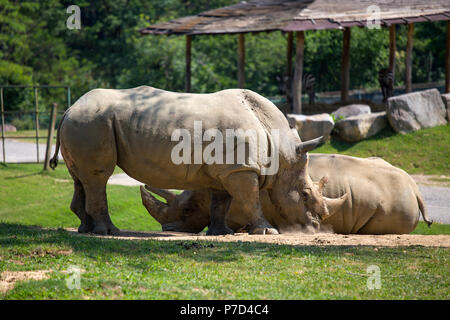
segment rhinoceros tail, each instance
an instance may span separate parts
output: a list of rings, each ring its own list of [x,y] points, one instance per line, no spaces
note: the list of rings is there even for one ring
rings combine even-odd
[[[49,163],[50,167],[54,170],[57,167],[58,163],[58,155],[60,147],[60,129],[64,119],[66,115],[66,113],[64,113],[58,126],[56,140],[55,152],[53,156],[50,160]]]
[[[427,224],[429,228],[433,222],[433,220],[430,220],[428,217],[428,213],[426,208],[425,205],[423,197],[418,193],[417,192],[416,197],[418,202],[419,208],[422,214],[422,217]]]

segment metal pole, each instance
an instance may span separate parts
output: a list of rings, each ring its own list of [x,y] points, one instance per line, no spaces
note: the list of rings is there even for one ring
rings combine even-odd
[[[4,111],[4,107],[3,92],[3,88],[0,88],[1,112],[2,131],[2,143],[3,159],[3,163],[6,163],[5,152],[5,126]]]
[[[67,96],[68,108],[70,108],[71,104],[71,98],[70,91],[70,87],[67,87]]]
[[[53,138],[57,112],[57,104],[53,103],[51,111],[50,123],[49,124],[47,142],[46,148],[46,152],[44,164],[44,170],[48,170],[51,153],[52,142]]]
[[[36,137],[36,141],[37,159],[37,163],[39,163],[39,126],[38,101],[37,89],[35,86],[34,96],[35,94],[35,121]]]

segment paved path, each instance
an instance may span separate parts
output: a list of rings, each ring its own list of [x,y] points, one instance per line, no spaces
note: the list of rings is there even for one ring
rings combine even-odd
[[[425,200],[425,203],[428,209],[430,219],[434,220],[436,222],[450,224],[450,188],[443,187],[427,186],[419,185],[420,192],[421,192]]]
[[[37,154],[36,143],[20,141],[12,139],[5,139],[5,148],[6,162],[10,163],[31,162],[37,162]],[[44,162],[46,149],[46,144],[39,143],[39,158],[40,162]],[[0,138],[0,161],[4,162],[3,161],[3,143]],[[51,156],[53,156],[55,148],[55,145],[52,145],[52,149]],[[59,159],[62,159],[61,153],[59,153]]]

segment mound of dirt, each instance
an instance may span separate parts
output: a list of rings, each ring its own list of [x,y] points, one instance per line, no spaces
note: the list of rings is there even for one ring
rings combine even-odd
[[[388,247],[416,246],[435,247],[450,247],[450,235],[347,235],[327,233],[305,234],[294,233],[290,234],[270,235],[250,235],[246,233],[239,233],[234,235],[216,236],[207,236],[203,233],[199,234],[193,234],[176,232],[150,231],[131,231],[123,230],[118,236],[101,236],[90,234],[78,234],[75,228],[67,228],[66,230],[77,235],[84,236],[108,238],[128,240],[152,240],[171,241],[175,240],[180,241],[206,241],[229,242],[248,242],[267,243],[283,245],[308,246],[365,246]]]

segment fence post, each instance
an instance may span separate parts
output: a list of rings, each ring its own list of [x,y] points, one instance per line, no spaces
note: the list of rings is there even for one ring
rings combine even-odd
[[[34,91],[35,99],[35,120],[36,138],[36,143],[37,159],[37,163],[39,163],[39,120],[38,101],[38,93],[37,88],[36,86]]]
[[[48,171],[50,159],[52,143],[54,132],[55,125],[56,121],[57,111],[57,104],[53,103],[51,111],[50,124],[49,123],[47,142],[45,159],[44,164],[44,170]]]
[[[1,103],[0,101],[1,107],[1,115],[2,133],[2,143],[3,159],[3,163],[6,163],[5,152],[5,128],[4,109],[4,105],[3,92],[3,88],[4,87],[0,88],[0,97]]]

